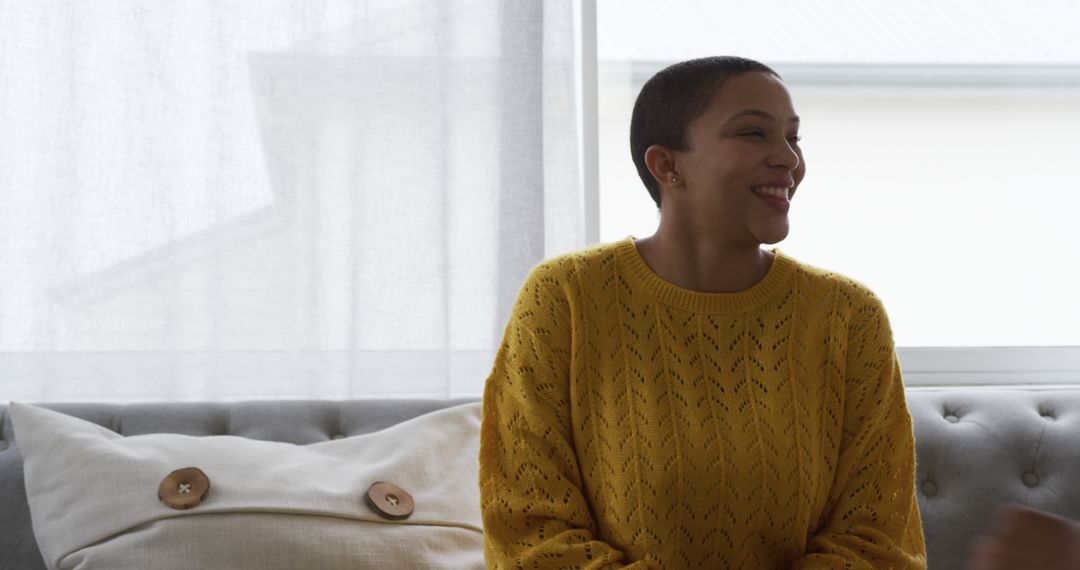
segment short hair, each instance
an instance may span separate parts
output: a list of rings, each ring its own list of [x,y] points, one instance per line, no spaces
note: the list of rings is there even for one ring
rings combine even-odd
[[[690,149],[686,132],[688,124],[704,113],[716,92],[728,78],[752,71],[764,72],[780,78],[779,74],[764,64],[753,60],[735,56],[714,56],[676,63],[656,73],[643,86],[635,101],[630,124],[630,147],[634,163],[642,180],[657,206],[661,207],[660,187],[645,163],[645,151],[654,144],[678,151]]]

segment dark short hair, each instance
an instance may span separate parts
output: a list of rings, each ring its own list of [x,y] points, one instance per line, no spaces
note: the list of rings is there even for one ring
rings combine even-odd
[[[764,72],[780,78],[779,74],[769,67],[757,61],[735,56],[714,56],[676,63],[658,72],[644,84],[635,102],[630,123],[630,147],[634,163],[642,180],[659,209],[661,205],[660,189],[645,163],[645,151],[652,145],[661,145],[672,150],[689,150],[686,129],[689,123],[704,113],[716,92],[728,78],[750,71]]]

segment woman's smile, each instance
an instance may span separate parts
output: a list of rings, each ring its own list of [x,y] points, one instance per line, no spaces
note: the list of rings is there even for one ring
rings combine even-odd
[[[784,182],[781,183],[771,182],[760,186],[751,187],[751,191],[764,201],[771,207],[783,213],[787,213],[790,207],[790,192],[791,188],[790,183]]]
[[[783,213],[787,213],[790,207],[790,200],[785,196],[779,197],[768,194],[757,192],[754,193],[771,207]]]

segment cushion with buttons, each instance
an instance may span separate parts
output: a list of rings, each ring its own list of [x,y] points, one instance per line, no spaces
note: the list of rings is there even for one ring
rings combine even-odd
[[[14,402],[9,409],[18,436],[34,533],[48,566],[61,569],[344,568],[483,568],[483,540],[478,488],[480,404],[476,402],[431,412],[377,432],[304,445],[222,436],[201,437],[173,434],[154,434],[125,437],[103,427],[61,413]]]

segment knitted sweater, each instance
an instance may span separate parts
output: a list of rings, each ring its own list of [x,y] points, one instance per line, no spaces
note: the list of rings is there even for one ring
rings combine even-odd
[[[548,260],[533,269],[520,292],[484,392],[479,482],[489,568],[925,568],[925,546],[915,490],[914,439],[889,323],[880,300],[858,281],[797,262],[778,250],[765,278],[739,293],[700,293],[675,286],[652,273],[629,238]]]

